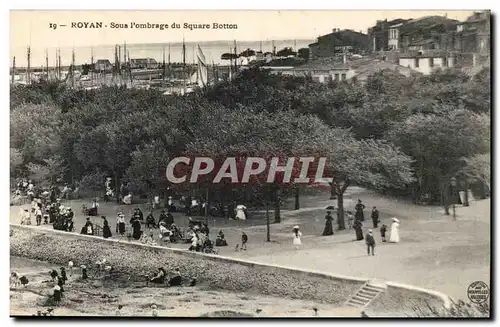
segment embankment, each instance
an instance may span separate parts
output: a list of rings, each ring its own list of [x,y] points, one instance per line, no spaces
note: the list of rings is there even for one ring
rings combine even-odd
[[[153,272],[159,267],[165,267],[168,272],[178,267],[186,279],[197,277],[198,283],[217,289],[275,296],[294,299],[312,300],[330,304],[335,307],[341,306],[365,283],[366,279],[341,276],[263,264],[214,255],[210,255],[162,247],[156,247],[116,240],[106,240],[102,238],[24,226],[11,225],[10,255],[44,261],[65,266],[70,259],[78,266],[82,264],[89,265],[103,258],[117,270],[135,275],[143,275]],[[427,307],[426,303],[439,307],[446,305],[447,297],[440,293],[410,287],[410,286],[388,283],[388,290],[367,308],[367,312],[378,315],[404,316],[412,314],[414,306]]]

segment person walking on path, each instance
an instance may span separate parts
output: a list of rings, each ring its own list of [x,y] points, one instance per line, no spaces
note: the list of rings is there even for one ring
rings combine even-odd
[[[322,236],[329,236],[334,234],[333,230],[333,226],[332,221],[333,223],[333,218],[330,211],[327,211],[327,215],[325,217],[326,222],[325,223],[325,227]]]
[[[367,252],[369,256],[370,254],[370,250],[371,248],[371,253],[374,257],[375,240],[373,236],[372,231],[370,228],[368,231],[368,235],[367,233],[366,238]]]
[[[372,211],[371,216],[373,223],[373,228],[377,228],[378,227],[379,219],[379,212],[376,207],[377,206],[373,206],[373,207]]]
[[[247,249],[247,245],[246,245],[248,241],[248,237],[246,233],[242,231],[241,240],[241,248],[238,243],[235,248],[235,251],[238,251],[239,249],[244,250],[246,251]]]
[[[356,210],[355,217],[356,219],[362,222],[363,220],[364,222],[364,215],[363,211],[365,208],[365,206],[359,198],[358,201],[358,202],[355,207],[355,212]]]
[[[297,225],[296,224],[293,228],[293,244],[295,248],[296,249],[298,250],[300,248],[301,244],[301,240],[302,234],[299,230],[299,226]]]
[[[399,243],[400,239],[399,232],[399,226],[400,222],[396,217],[392,218],[393,221],[391,227],[391,232],[389,242],[394,243]]]
[[[359,241],[364,239],[362,230],[362,226],[363,226],[361,222],[357,219],[356,219],[353,225],[353,227],[355,231],[356,235],[356,241]]]
[[[101,216],[101,218],[103,221],[103,236],[104,238],[108,238],[112,237],[112,234],[110,229],[109,224],[105,216]]]
[[[383,224],[380,230],[382,242],[386,242],[386,238],[387,226],[384,224]]]

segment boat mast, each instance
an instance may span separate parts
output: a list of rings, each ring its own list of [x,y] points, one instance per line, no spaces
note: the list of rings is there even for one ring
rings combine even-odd
[[[91,67],[89,71],[89,72],[91,75],[91,87],[95,86],[94,85],[94,69],[95,65],[94,64],[93,47],[91,47]]]
[[[162,68],[163,74],[162,72],[163,81],[164,83],[165,79],[166,70],[165,55],[165,46],[163,46],[163,55]]]
[[[237,62],[238,56],[237,51],[236,40],[234,40],[234,46],[235,62],[235,72],[236,74],[238,69]]]
[[[16,62],[15,56],[14,55],[13,60],[12,72],[11,81],[13,85],[15,81]]]
[[[61,70],[61,60],[60,49],[58,49],[58,78],[60,81],[62,77]]]
[[[184,95],[186,91],[186,50],[184,36],[183,38],[183,44],[182,48],[183,54],[183,83]]]
[[[75,69],[75,51],[73,47],[72,54],[72,59],[71,70],[72,86],[74,89],[75,85],[75,73],[74,75]]]
[[[170,58],[171,52],[171,46],[169,41],[168,56],[168,66],[169,78],[171,78],[171,66],[170,68],[171,64],[171,56]]]
[[[27,71],[26,80],[27,84],[31,84],[31,70],[30,63],[31,57],[30,46],[28,46],[27,51]]]

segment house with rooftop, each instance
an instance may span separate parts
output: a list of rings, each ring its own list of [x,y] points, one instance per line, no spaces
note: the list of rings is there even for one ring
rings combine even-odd
[[[355,77],[358,81],[363,82],[371,75],[377,72],[385,70],[390,70],[409,77],[412,73],[412,69],[408,67],[404,67],[384,60],[382,58],[368,57],[351,60],[341,60],[343,61],[330,60],[330,62],[310,62],[294,69],[296,75],[310,76],[315,81],[322,83],[327,83],[333,81],[341,82],[349,80]]]
[[[107,59],[100,59],[96,61],[94,65],[94,71],[97,72],[111,72],[113,68],[113,66],[109,60]]]
[[[399,66],[406,67],[419,72],[425,75],[429,75],[435,70],[439,69],[443,69],[455,67],[456,59],[456,55],[453,53],[441,50],[421,50],[417,51],[410,51],[405,53],[401,53],[399,57]]]
[[[369,36],[363,33],[350,30],[333,29],[332,33],[331,33],[318,37],[316,42],[309,45],[309,60],[313,60],[321,58],[336,56],[341,56],[345,53],[350,54],[365,54],[369,49]]]
[[[154,69],[158,68],[159,64],[158,63],[155,59],[151,58],[138,58],[134,59],[130,59],[130,67],[133,69]]]

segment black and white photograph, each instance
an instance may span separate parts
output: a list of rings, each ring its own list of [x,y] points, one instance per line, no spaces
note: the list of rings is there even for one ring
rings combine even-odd
[[[45,319],[52,317],[165,318],[327,318],[488,319],[492,317],[492,218],[491,214],[492,12],[488,10],[194,10],[10,10],[9,64],[10,202],[9,215],[10,269],[10,317]]]

